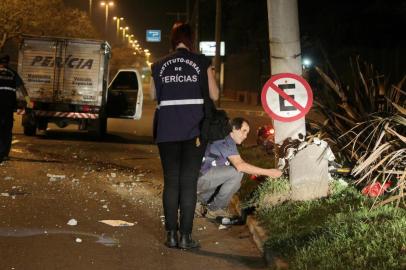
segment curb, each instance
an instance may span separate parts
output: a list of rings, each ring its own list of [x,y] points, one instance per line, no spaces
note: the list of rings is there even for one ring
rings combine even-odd
[[[260,249],[261,253],[264,253],[264,244],[267,238],[267,235],[264,229],[260,226],[258,221],[252,216],[248,216],[246,221],[246,225],[247,225],[254,241],[259,251]],[[234,195],[231,200],[230,204],[233,210],[241,216],[241,212],[240,201],[237,195]]]
[[[289,264],[284,260],[274,255],[272,251],[268,249],[264,249],[264,244],[268,237],[266,232],[255,218],[255,217],[251,215],[247,217],[246,224],[252,236],[252,238],[258,249],[262,254],[265,260],[268,267],[272,267],[272,269],[278,269],[282,270],[289,269]],[[241,216],[241,212],[240,201],[237,195],[234,195],[230,203],[231,209]]]

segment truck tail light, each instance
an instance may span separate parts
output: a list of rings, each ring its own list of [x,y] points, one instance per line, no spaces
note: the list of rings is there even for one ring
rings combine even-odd
[[[86,112],[86,113],[91,111],[91,107],[87,105],[83,105],[82,107],[81,105],[81,110],[82,112]]]

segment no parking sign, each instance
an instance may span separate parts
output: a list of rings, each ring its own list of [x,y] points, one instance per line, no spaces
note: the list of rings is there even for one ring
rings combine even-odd
[[[310,86],[304,78],[295,74],[289,73],[283,73],[272,76],[265,84],[262,89],[261,98],[262,105],[265,111],[269,114],[272,119],[284,122],[291,122],[299,119],[305,116],[311,108],[313,100],[313,94]]]

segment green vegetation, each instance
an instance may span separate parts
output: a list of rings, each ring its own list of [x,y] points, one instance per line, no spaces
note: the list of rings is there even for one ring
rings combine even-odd
[[[265,249],[271,253],[286,260],[289,264],[290,269],[406,269],[406,209],[392,207],[388,205],[371,210],[373,200],[360,194],[354,187],[346,187],[338,181],[331,185],[334,191],[330,197],[308,202],[295,202],[289,201],[276,206],[260,202],[270,196],[281,193],[282,184],[276,187],[275,182],[269,181],[262,184],[253,194],[253,198],[248,202],[256,201],[258,218],[268,233],[269,237],[265,244]]]
[[[265,152],[260,146],[253,146],[249,147],[240,147],[239,150],[242,158],[247,161],[251,164],[261,167],[265,168],[269,168],[274,167],[274,158],[267,154]],[[241,188],[239,191],[239,197],[244,201],[249,201],[255,191],[261,182],[262,179],[260,178],[256,180],[251,179],[251,175],[244,174]]]
[[[335,153],[339,163],[348,164],[353,168],[352,173],[356,178],[356,184],[363,186],[374,184],[378,182],[382,183],[391,182],[391,196],[383,201],[375,201],[381,205],[397,200],[397,206],[405,206],[406,172],[406,136],[406,93],[403,88],[406,80],[406,75],[401,81],[395,85],[389,83],[386,77],[381,74],[371,65],[363,62],[357,57],[351,61],[350,66],[352,73],[351,83],[344,83],[343,77],[339,77],[331,65],[324,71],[316,67],[316,70],[319,74],[323,82],[323,95],[316,97],[314,110],[320,113],[319,121],[310,122],[310,133],[329,142],[330,146]]]

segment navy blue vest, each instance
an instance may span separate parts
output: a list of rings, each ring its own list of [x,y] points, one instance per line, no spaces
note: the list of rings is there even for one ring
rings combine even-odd
[[[0,111],[7,111],[14,110],[16,106],[16,90],[22,83],[21,79],[16,72],[11,69],[7,68],[0,68]]]
[[[204,115],[203,110],[203,99],[200,84],[207,84],[207,76],[202,75],[206,73],[211,60],[184,49],[179,49],[168,56],[157,62],[152,67],[152,74],[155,85],[158,104],[158,108],[155,114],[155,125],[156,143],[182,141],[194,138],[200,135],[200,125]]]

